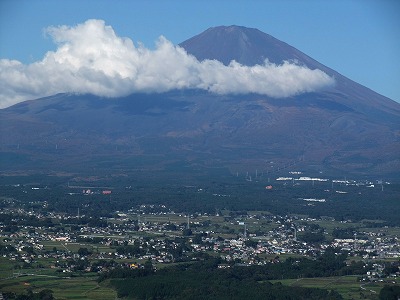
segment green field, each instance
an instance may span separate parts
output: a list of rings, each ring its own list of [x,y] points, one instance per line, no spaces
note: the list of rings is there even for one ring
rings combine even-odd
[[[363,283],[358,281],[356,276],[343,276],[339,277],[313,278],[302,278],[296,279],[276,280],[271,282],[280,282],[285,285],[292,286],[306,287],[315,288],[319,288],[323,289],[334,290],[340,293],[345,300],[356,299],[368,299],[372,300],[379,299],[378,295],[381,289],[386,283]],[[397,284],[400,284],[400,280],[397,280]]]
[[[115,291],[108,287],[105,282],[98,286],[96,274],[89,274],[84,276],[76,277],[72,274],[64,273],[59,273],[52,269],[47,267],[38,269],[34,268],[26,269],[13,269],[16,263],[4,258],[0,258],[0,293],[12,292],[18,294],[26,293],[29,289],[36,293],[44,289],[51,289],[55,298],[60,299],[114,299],[116,295]]]
[[[36,293],[44,289],[49,289],[53,291],[53,294],[56,299],[91,299],[95,300],[100,299],[114,299],[116,295],[115,291],[104,283],[100,285],[96,282],[97,277],[73,277],[69,278],[67,277],[63,278],[55,276],[43,275],[29,275],[25,276],[22,276],[4,279],[4,278],[0,280],[0,291],[4,293],[7,292],[12,292],[18,294],[26,293],[29,289]]]

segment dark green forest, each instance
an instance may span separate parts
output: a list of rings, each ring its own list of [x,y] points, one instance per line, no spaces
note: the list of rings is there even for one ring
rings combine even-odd
[[[29,208],[41,209],[39,202],[47,201],[47,205],[43,210],[69,213],[74,214],[80,209],[81,213],[89,217],[111,217],[116,210],[124,211],[142,204],[162,204],[176,212],[187,212],[214,213],[218,210],[243,211],[268,211],[275,215],[301,214],[316,218],[323,216],[333,217],[337,220],[382,220],[387,225],[400,225],[400,204],[399,200],[400,192],[400,184],[387,184],[382,192],[381,187],[369,188],[364,185],[359,186],[355,185],[350,186],[320,182],[313,184],[309,182],[294,185],[280,182],[268,183],[266,179],[261,178],[257,181],[247,182],[241,178],[233,177],[216,178],[210,177],[208,181],[202,178],[180,184],[151,178],[109,178],[89,183],[84,181],[78,185],[92,185],[109,187],[113,190],[111,195],[101,195],[101,188],[92,189],[95,193],[88,195],[82,195],[82,188],[69,187],[65,178],[45,176],[39,177],[0,178],[0,183],[2,190],[2,196],[16,199]],[[325,202],[310,204],[302,200],[306,198],[325,199]],[[270,183],[273,187],[270,191],[264,187]],[[31,189],[39,185],[37,190]]]
[[[119,297],[127,297],[137,299],[211,299],[259,299],[342,299],[338,293],[326,290],[284,286],[279,283],[271,284],[269,280],[282,279],[362,274],[365,270],[362,264],[354,263],[348,267],[345,262],[347,255],[342,253],[338,254],[335,249],[331,248],[314,260],[305,258],[298,259],[290,258],[280,263],[270,263],[264,266],[256,266],[226,265],[219,259],[210,257],[198,262],[180,264],[159,270],[154,272],[149,261],[144,269],[116,268],[100,275],[99,281],[110,279],[112,285],[117,289]]]

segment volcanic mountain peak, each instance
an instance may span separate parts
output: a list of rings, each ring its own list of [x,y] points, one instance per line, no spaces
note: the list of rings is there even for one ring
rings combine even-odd
[[[190,54],[194,55],[197,59],[201,61],[206,59],[217,60],[227,65],[233,60],[244,65],[251,66],[258,64],[264,64],[266,59],[270,62],[277,64],[281,64],[285,61],[294,61],[298,64],[303,65],[311,69],[319,69],[335,79],[336,85],[332,92],[338,97],[334,100],[341,104],[347,105],[360,111],[369,114],[372,110],[383,111],[392,115],[394,111],[396,115],[400,114],[399,104],[394,101],[379,94],[353,81],[315,60],[299,50],[257,29],[240,26],[232,25],[230,26],[224,26],[212,27],[197,35],[179,44],[182,47]]]
[[[152,165],[154,169],[173,168],[177,162],[186,169],[201,166],[208,170],[210,166],[244,171],[259,168],[267,162],[273,161],[277,169],[295,163],[304,168],[314,166],[320,170],[361,174],[390,174],[398,177],[399,159],[400,105],[356,83],[319,63],[297,49],[258,30],[239,26],[222,26],[211,28],[179,45],[199,60],[216,59],[227,65],[233,60],[246,65],[262,64],[266,59],[277,64],[291,59],[312,69],[320,69],[335,78],[336,86],[329,89],[306,93],[284,98],[273,98],[260,94],[229,94],[221,95],[202,90],[174,90],[163,93],[138,93],[112,100],[91,95],[74,95],[62,94],[22,103],[0,111],[0,156],[17,158],[8,167],[11,171],[17,168],[38,167],[57,169],[83,165],[96,168],[102,165],[102,157],[110,160],[115,168],[138,168],[138,164],[145,169]],[[97,159],[92,158],[94,152]]]
[[[251,66],[258,64],[263,64],[266,59],[273,63],[280,64],[284,61],[291,60],[296,60],[308,66],[313,69],[317,67],[310,58],[296,49],[268,34],[264,33],[257,29],[240,26],[233,25],[229,26],[223,26],[213,27],[181,43],[180,46],[184,48],[200,60],[209,59],[216,59],[227,65],[233,60],[245,65]]]

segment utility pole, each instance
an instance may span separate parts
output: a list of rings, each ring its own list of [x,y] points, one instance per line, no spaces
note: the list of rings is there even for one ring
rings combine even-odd
[[[354,233],[354,251],[357,250],[357,233]]]

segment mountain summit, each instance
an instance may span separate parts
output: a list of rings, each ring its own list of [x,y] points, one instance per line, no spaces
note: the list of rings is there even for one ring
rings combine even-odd
[[[347,174],[387,176],[399,176],[400,122],[400,108],[399,104],[360,85],[323,65],[291,46],[255,29],[237,26],[213,27],[179,45],[199,60],[216,59],[227,65],[233,60],[245,65],[262,64],[267,59],[276,65],[290,59],[311,69],[319,69],[335,78],[336,85],[327,89],[284,98],[274,98],[261,94],[220,95],[201,90],[175,90],[163,93],[137,93],[113,100],[91,95],[58,94],[53,96],[25,102],[0,110],[0,156],[3,170],[13,171],[31,169],[70,171],[100,169],[124,171],[129,170],[162,170],[166,172],[203,172],[244,172],[257,170],[261,172],[287,172],[288,166],[303,170],[309,169],[334,174]]]
[[[233,60],[241,64],[248,66],[259,64],[263,65],[266,59],[275,64],[281,64],[285,61],[292,61],[305,66],[311,69],[319,69],[335,79],[337,85],[332,91],[342,95],[334,100],[342,104],[363,110],[368,113],[372,110],[385,111],[391,114],[393,110],[400,114],[399,104],[349,79],[317,61],[295,48],[257,29],[233,25],[230,26],[219,26],[210,28],[199,34],[179,44],[182,47],[190,54],[194,55],[197,59],[201,61],[206,59],[217,60],[227,65]]]
[[[241,26],[231,25],[233,26],[223,26],[213,27],[179,44],[182,47],[189,53],[193,55],[199,60],[210,59],[215,59],[227,65],[233,60],[244,65],[251,66],[258,64],[263,64],[266,59],[270,62],[277,64],[281,64],[285,61],[289,61],[293,60],[298,61],[312,69],[319,68],[322,66],[303,53],[291,46],[257,29],[249,28]]]

